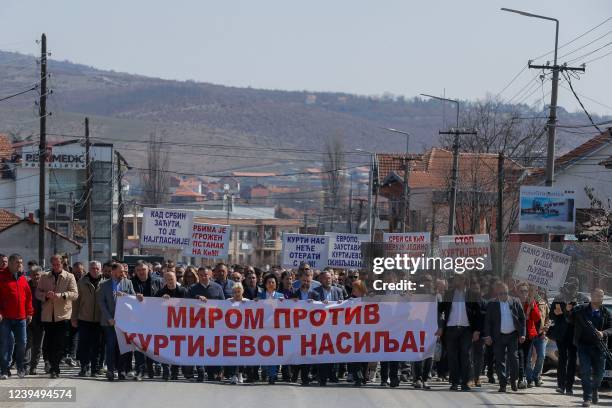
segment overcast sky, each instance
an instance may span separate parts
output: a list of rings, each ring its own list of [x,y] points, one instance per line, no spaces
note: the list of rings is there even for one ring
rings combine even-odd
[[[461,0],[300,0],[183,0],[165,1],[153,0],[55,1],[1,0],[0,5],[0,49],[35,54],[38,46],[34,42],[44,30],[48,36],[48,47],[54,59],[68,60],[100,68],[171,79],[191,79],[225,85],[288,90],[337,91],[378,96],[386,92],[413,97],[421,92],[441,94],[445,88],[447,97],[475,99],[500,92],[530,59],[551,50],[554,45],[554,23],[502,12],[500,6],[521,9],[558,18],[560,22],[560,44],[567,42],[612,16],[612,0]],[[612,114],[611,80],[612,59],[610,55],[588,65],[587,71],[575,85],[577,92],[595,100],[584,99],[586,107],[595,113]],[[592,44],[559,60],[566,61],[606,45],[602,50],[574,61],[571,66],[612,52],[612,23],[611,19],[591,33],[560,50],[560,56],[603,36]],[[518,100],[532,93],[526,101],[542,105],[542,87],[534,83],[517,95],[518,91],[538,74],[533,70],[526,70],[501,96]],[[571,93],[561,87],[559,103],[573,110],[578,108]],[[550,83],[545,83],[544,92],[549,92]]]

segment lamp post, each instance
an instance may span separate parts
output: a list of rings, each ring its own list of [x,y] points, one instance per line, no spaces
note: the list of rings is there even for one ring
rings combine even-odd
[[[404,160],[404,168],[403,191],[402,218],[402,232],[406,232],[408,223],[408,215],[410,210],[409,191],[409,157],[409,149],[410,135],[408,132],[391,128],[382,127],[383,129],[393,133],[402,134],[406,136],[406,156]]]
[[[558,93],[559,69],[557,62],[558,46],[559,22],[557,19],[518,10],[506,8],[500,10],[517,14],[528,17],[541,19],[555,22],[555,38],[554,59],[553,66],[549,68],[552,69],[552,84],[551,99],[547,129],[548,134],[547,141],[546,181],[546,186],[552,186],[554,177],[555,142],[556,132],[556,117]],[[529,66],[531,67],[531,60]]]
[[[457,195],[458,173],[459,145],[459,135],[464,133],[459,128],[459,101],[427,94],[420,94],[423,96],[446,102],[450,102],[456,104],[456,128],[444,133],[449,134],[454,134],[452,157],[451,193],[449,205],[449,216],[448,235],[454,235],[455,223],[456,199]]]

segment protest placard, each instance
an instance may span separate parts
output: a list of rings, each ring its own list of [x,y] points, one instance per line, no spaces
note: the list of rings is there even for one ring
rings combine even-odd
[[[428,256],[430,249],[430,232],[407,232],[405,233],[383,233],[383,242],[385,242],[385,256],[393,256],[397,254],[406,254],[410,257],[415,257]]]
[[[361,250],[361,243],[370,241],[370,236],[366,234],[334,233],[328,231],[325,235],[329,237],[328,254],[328,261],[327,266],[335,268],[341,268],[352,269],[350,268],[360,269],[365,267]]]
[[[143,211],[143,216],[141,238],[141,246],[146,247],[174,248],[183,249],[189,244],[191,238],[193,221],[193,211],[153,208],[145,208]]]
[[[227,258],[229,250],[229,244],[231,229],[232,228],[228,225],[193,223],[191,238],[188,246],[183,249],[183,256],[207,259],[214,259]]]
[[[118,297],[115,315],[115,328],[121,352],[139,351],[155,361],[182,366],[211,366],[316,364],[342,362],[401,361],[420,361],[433,355],[436,342],[437,318],[437,305],[435,301],[395,302],[366,302],[359,299],[328,303],[301,301],[283,302],[277,299],[238,302],[209,300],[205,303],[197,300],[173,298],[167,299],[146,297],[141,303],[133,296]]]
[[[491,270],[491,254],[490,239],[488,234],[477,234],[475,235],[447,235],[439,237],[438,244],[441,258],[451,258],[457,260],[462,260],[480,258],[485,267],[481,270]]]
[[[515,264],[512,277],[516,280],[523,281],[551,291],[559,290],[564,284],[571,262],[571,256],[529,244],[525,243],[521,243],[518,258]]]
[[[329,237],[324,235],[316,235],[289,233],[282,234],[282,266],[286,268],[295,268],[299,267],[301,263],[306,263],[315,268],[322,269],[327,266],[327,259],[328,243]]]

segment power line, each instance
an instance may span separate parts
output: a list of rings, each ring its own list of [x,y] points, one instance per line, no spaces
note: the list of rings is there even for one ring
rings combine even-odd
[[[16,97],[38,89],[38,86],[36,85],[28,89],[11,95],[1,98],[0,97],[0,102]]]
[[[588,30],[577,37],[559,46],[557,49],[561,49],[573,43],[581,38],[582,38],[606,23],[611,20],[612,20],[612,17],[609,17],[594,27]],[[543,57],[554,53],[554,49],[550,51],[531,59],[533,60],[537,60]]]

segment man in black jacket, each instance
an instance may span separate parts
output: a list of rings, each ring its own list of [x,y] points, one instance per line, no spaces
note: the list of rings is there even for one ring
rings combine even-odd
[[[612,334],[612,323],[610,315],[606,308],[602,306],[604,294],[602,289],[596,288],[591,293],[591,302],[577,306],[569,315],[569,320],[574,323],[574,342],[577,347],[581,373],[581,379],[583,391],[583,407],[589,407],[591,402],[598,404],[598,389],[601,385],[603,376],[606,357],[601,348],[601,342],[607,348],[607,340]]]
[[[575,306],[589,302],[588,298],[577,291],[578,287],[578,282],[576,278],[569,278],[561,289],[560,294],[553,299],[550,315],[553,325],[549,331],[548,336],[555,340],[559,354],[557,372],[557,392],[562,394],[573,395],[573,386],[575,379],[575,373],[577,364],[577,351],[574,341],[574,324],[569,322],[569,315]]]
[[[449,290],[444,294],[440,309],[444,316],[441,329],[444,336],[447,351],[451,385],[450,389],[454,391],[459,390],[459,384],[462,391],[470,391],[468,384],[470,377],[470,363],[469,352],[472,341],[478,341],[482,327],[482,318],[480,302],[472,298],[466,287],[466,277],[461,274],[454,274],[453,289]]]
[[[131,280],[136,294],[146,297],[153,297],[159,292],[163,285],[162,280],[152,275],[148,265],[140,259],[135,266],[135,275]],[[134,351],[136,373],[135,380],[138,381],[142,380],[146,368],[147,375],[150,379],[154,378],[154,361],[147,357],[142,353],[138,351]],[[159,363],[156,364],[159,370]]]
[[[189,298],[189,292],[185,287],[177,285],[177,279],[174,272],[166,272],[164,278],[166,283],[165,286],[156,293],[156,297],[161,297],[165,299],[174,298]],[[178,370],[179,366],[171,365],[169,370],[168,364],[162,364],[162,377],[166,382],[169,379],[174,380],[178,380]]]
[[[192,285],[189,289],[189,297],[198,299],[204,302],[208,300],[225,300],[225,295],[221,286],[212,280],[212,270],[206,266],[202,266],[197,270],[199,282]],[[210,366],[205,368],[208,375],[208,379],[211,380],[215,377],[219,378],[220,368],[218,367]],[[201,366],[196,367],[197,375],[197,382],[203,382],[205,367]]]
[[[525,315],[521,301],[513,297],[508,296],[508,286],[499,280],[496,284],[497,299],[488,302],[483,332],[485,343],[493,346],[497,374],[500,385],[499,392],[506,392],[507,382],[506,361],[509,366],[511,388],[514,392],[518,390],[517,381],[519,368],[518,345],[525,341],[526,333]]]

